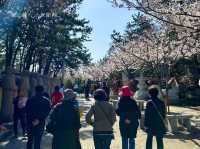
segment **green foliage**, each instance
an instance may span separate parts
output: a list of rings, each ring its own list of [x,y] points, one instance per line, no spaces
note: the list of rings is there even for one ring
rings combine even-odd
[[[124,39],[120,32],[118,32],[115,30],[114,29],[112,35],[111,33],[111,38],[114,43],[121,43]]]
[[[64,84],[65,88],[71,88],[72,90],[73,86],[73,83],[71,79],[66,79],[68,80],[64,80]]]
[[[83,0],[75,0],[51,1],[38,0],[36,1],[31,0],[24,8],[22,14],[15,19],[15,23],[12,27],[8,29],[1,40],[5,47],[3,52],[5,53],[6,60],[5,67],[16,67],[20,69],[20,71],[27,70],[38,72],[42,74],[48,74],[52,71],[56,75],[61,72],[62,68],[78,68],[80,64],[88,64],[90,61],[90,54],[87,49],[83,46],[83,42],[88,41],[92,29],[88,26],[89,22],[85,19],[80,19],[78,13],[77,14],[78,7]]]
[[[152,30],[154,27],[154,26],[151,19],[150,19],[143,15],[139,13],[138,14],[134,16],[133,14],[132,19],[132,20],[128,23],[126,29],[125,28],[125,33],[126,37],[130,40],[137,38],[139,36],[143,35],[147,32]]]
[[[173,41],[178,39],[178,32],[174,31],[176,30],[171,30],[171,31],[167,33],[167,37],[168,37],[170,41]]]
[[[154,25],[152,20],[143,15],[139,13],[137,14],[132,16],[132,18],[130,22],[128,22],[125,30],[123,34],[120,33],[115,30],[113,32],[111,35],[111,37],[113,44],[116,44],[123,43],[123,44],[127,43],[132,40],[138,38],[138,36],[145,36],[146,33],[155,29],[155,25]]]

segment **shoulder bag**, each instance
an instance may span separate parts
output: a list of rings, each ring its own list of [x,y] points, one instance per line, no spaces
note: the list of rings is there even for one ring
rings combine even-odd
[[[166,118],[164,118],[158,109],[157,105],[152,101],[153,102],[151,102],[154,108],[158,114],[161,119],[161,120],[163,124],[163,126],[164,126],[166,131],[169,131],[168,126],[168,122]]]

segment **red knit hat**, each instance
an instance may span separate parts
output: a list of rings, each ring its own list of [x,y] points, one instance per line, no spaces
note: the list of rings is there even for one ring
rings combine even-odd
[[[133,96],[134,94],[133,93],[128,86],[123,86],[119,91],[119,95],[122,96]]]

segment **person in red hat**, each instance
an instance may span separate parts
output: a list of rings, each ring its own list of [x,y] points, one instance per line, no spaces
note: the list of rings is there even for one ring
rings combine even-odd
[[[116,111],[117,114],[120,118],[119,127],[120,125],[120,131],[122,139],[122,149],[135,149],[135,139],[137,134],[137,130],[139,125],[139,120],[141,117],[141,113],[139,108],[136,102],[132,97],[134,94],[130,89],[128,86],[123,86],[119,91],[120,98],[117,110]]]

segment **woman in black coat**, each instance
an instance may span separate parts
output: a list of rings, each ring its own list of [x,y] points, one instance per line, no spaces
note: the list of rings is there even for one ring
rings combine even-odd
[[[135,100],[130,97],[134,95],[133,94],[130,90],[128,86],[125,86],[121,88],[120,95],[120,100],[118,105],[118,109],[116,111],[120,118],[119,127],[120,125],[120,131],[122,139],[122,149],[135,149],[135,139],[137,134],[137,130],[139,125],[139,120],[141,117],[141,113],[139,108]]]
[[[165,105],[163,101],[162,101],[157,97],[159,92],[157,88],[156,87],[152,87],[154,88],[149,89],[149,93],[151,98],[148,102],[146,106],[145,115],[145,120],[144,124],[146,129],[147,134],[146,149],[152,149],[152,142],[153,136],[155,136],[157,141],[157,149],[162,149],[164,148],[163,141],[163,137],[166,132],[165,122],[164,121],[166,114]]]
[[[81,126],[80,122],[80,118],[79,113],[77,102],[75,99],[76,98],[76,94],[70,89],[68,89],[64,91],[64,100],[59,104],[55,106],[51,114],[50,115],[50,121],[47,126],[47,131],[52,133],[53,135],[52,149],[81,149],[81,147],[79,139],[79,130]]]

